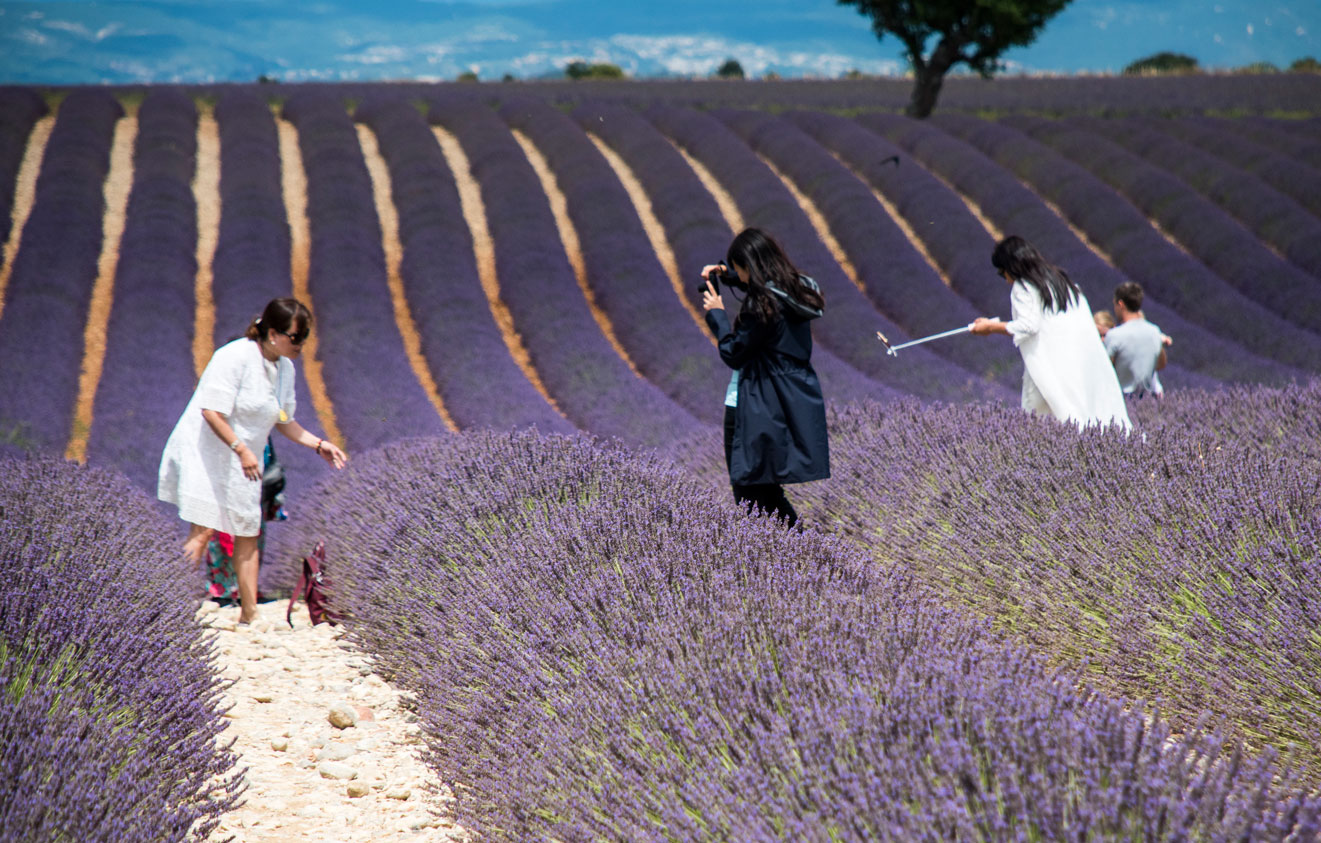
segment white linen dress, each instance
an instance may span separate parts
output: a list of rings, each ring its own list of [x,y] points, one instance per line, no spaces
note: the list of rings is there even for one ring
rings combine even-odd
[[[1023,409],[1074,423],[1078,426],[1116,424],[1128,431],[1131,426],[1117,376],[1096,329],[1088,302],[1080,291],[1065,311],[1046,310],[1041,294],[1035,286],[1020,280],[1013,284],[1011,292],[1012,319],[1006,326],[1025,363],[1021,402]]]
[[[283,407],[287,420],[293,420],[295,408],[293,361],[282,357],[275,364],[265,359],[257,342],[240,337],[217,350],[203,372],[197,388],[165,445],[158,476],[158,499],[177,506],[181,520],[245,538],[258,535],[261,527],[261,482],[245,478],[239,458],[202,418],[202,410],[211,409],[224,415],[237,434],[254,454],[264,454],[266,441]]]

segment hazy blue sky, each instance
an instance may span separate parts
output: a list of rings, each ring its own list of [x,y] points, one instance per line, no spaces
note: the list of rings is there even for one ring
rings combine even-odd
[[[0,82],[43,83],[251,80],[262,74],[290,81],[309,79],[450,79],[469,69],[484,78],[531,77],[557,72],[571,60],[610,61],[640,76],[709,74],[728,57],[737,58],[749,75],[836,76],[852,68],[871,73],[902,73],[904,66],[896,40],[877,41],[866,18],[829,0],[677,0],[637,3],[590,0],[384,0],[362,3],[333,0],[300,4],[267,0],[135,0],[0,2]],[[1207,67],[1233,67],[1264,60],[1283,67],[1303,55],[1321,56],[1321,0],[1075,0],[1032,45],[1006,54],[1009,71],[1039,72],[1117,71],[1132,60],[1163,49],[1188,53]]]

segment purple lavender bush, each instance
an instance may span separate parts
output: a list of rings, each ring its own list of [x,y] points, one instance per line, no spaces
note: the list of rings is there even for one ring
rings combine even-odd
[[[192,617],[201,577],[187,575],[178,557],[178,534],[142,490],[123,476],[46,457],[0,460],[0,734],[0,841],[205,841],[244,790],[235,754],[222,739],[221,681],[211,665],[211,646]]]
[[[665,233],[682,277],[696,279],[704,265],[721,261],[734,234],[724,220],[715,201],[677,150],[655,127],[632,108],[592,100],[575,110],[572,115],[584,129],[598,138],[623,159],[640,182]],[[888,400],[903,393],[871,380],[818,344],[813,350],[812,363],[819,376],[827,400]],[[684,290],[692,307],[701,308],[701,298],[692,282]]]
[[[124,113],[120,105],[108,92],[95,89],[76,89],[65,98],[51,135],[36,186],[34,204],[23,234],[22,246],[15,258],[0,323],[0,449],[10,452],[64,452],[69,437],[83,354],[82,340],[102,242],[104,202],[103,185],[109,166],[109,155],[116,122]]]
[[[1293,160],[1315,170],[1321,171],[1321,143],[1317,142],[1315,133],[1305,130],[1312,128],[1311,124],[1299,124],[1306,127],[1301,135],[1291,128],[1295,121],[1258,118],[1242,120],[1231,120],[1224,118],[1204,118],[1226,129],[1235,132],[1256,142],[1266,145]]]
[[[712,397],[721,394],[730,372],[710,346],[708,330],[695,324],[680,301],[655,254],[630,199],[612,169],[578,124],[560,111],[532,97],[507,100],[499,113],[512,127],[524,133],[546,159],[566,200],[567,212],[581,242],[587,282],[597,304],[608,317],[616,337],[638,371],[696,417],[710,424],[720,424],[723,407]],[[694,288],[700,276],[692,272],[683,278]]]
[[[413,105],[380,97],[359,106],[354,117],[372,128],[391,173],[393,201],[397,208],[403,253],[400,270],[405,293],[421,338],[422,348],[446,408],[461,430],[473,427],[497,429],[533,425],[546,432],[572,432],[572,426],[540,395],[517,366],[503,340],[481,286],[471,236],[462,213],[458,188],[426,121]]]
[[[1193,144],[1172,137],[1164,131],[1173,121],[1162,119],[1097,120],[1097,119],[1070,120],[1070,125],[1097,134],[1128,149],[1187,184],[1213,204],[1225,210],[1294,265],[1306,271],[1315,279],[1321,279],[1321,222],[1304,206],[1254,174],[1244,172],[1216,155],[1214,150],[1201,150]],[[1304,168],[1291,168],[1301,175]]]
[[[447,430],[408,362],[395,320],[388,288],[380,225],[376,215],[371,183],[354,125],[342,101],[318,91],[299,91],[284,105],[284,115],[297,129],[307,181],[311,252],[308,282],[326,385],[348,448],[359,451],[405,436],[441,434]]]
[[[1321,215],[1321,170],[1303,166],[1267,145],[1242,136],[1233,126],[1202,118],[1186,118],[1177,120],[1154,121],[1149,124],[1174,137],[1196,146],[1201,150],[1216,156],[1257,177],[1275,189],[1287,195],[1315,215]]]
[[[1093,309],[1109,309],[1116,286],[1131,278],[1103,259],[1074,233],[1062,218],[1010,172],[970,145],[923,122],[894,115],[866,115],[857,120],[865,127],[889,137],[932,174],[972,200],[1000,231],[1023,235],[1081,285]],[[1175,339],[1171,368],[1165,379],[1173,386],[1212,386],[1216,381],[1281,382],[1303,373],[1260,356],[1195,323],[1164,304],[1159,296],[1148,295],[1143,309],[1150,318]],[[937,198],[950,191],[934,177],[915,177],[911,166],[904,177],[912,182],[905,192],[917,212],[925,209],[933,225],[922,226],[942,242],[941,254],[947,254],[966,273],[985,272],[993,243],[979,222],[959,221],[968,214],[959,197]],[[994,277],[993,312],[1003,310],[1006,292],[1000,278]],[[959,242],[980,244],[978,249],[959,251]],[[950,228],[952,236],[937,233]],[[976,301],[985,301],[985,291]],[[972,260],[970,269],[962,266]]]
[[[196,169],[196,113],[192,101],[176,91],[165,89],[150,93],[139,107],[139,128],[134,155],[134,175],[119,252],[113,303],[107,328],[105,358],[95,397],[93,422],[88,443],[88,459],[99,465],[116,467],[145,490],[155,491],[161,451],[180,413],[189,400],[195,381],[191,349],[195,307],[197,213],[191,185]]]
[[[13,203],[19,169],[27,149],[31,132],[37,121],[48,114],[49,110],[40,94],[30,88],[0,88],[0,244],[6,243],[11,235]]]
[[[430,120],[452,132],[464,149],[482,193],[494,247],[501,293],[542,383],[567,418],[578,428],[606,437],[617,437],[636,447],[667,447],[677,441],[710,430],[653,384],[633,373],[610,345],[591,314],[570,265],[542,187],[530,163],[505,122],[487,106],[437,100],[430,112]]]
[[[814,531],[790,532],[763,518],[750,518],[663,463],[577,439],[518,433],[404,442],[363,458],[320,527],[334,548],[332,576],[354,640],[417,701],[430,766],[454,789],[458,821],[488,839],[769,840],[891,840],[1226,837],[1305,840],[1321,831],[1321,801],[1300,791],[1291,773],[1200,726],[1177,735],[1147,706],[1098,695],[929,596],[902,562],[881,567],[849,543]]]
[[[1023,118],[1017,122],[1028,134],[1068,157],[1102,179],[1178,241],[1182,247],[1242,293],[1295,325],[1314,333],[1321,329],[1321,299],[1315,292],[1318,278],[1289,260],[1284,259],[1227,212],[1198,193],[1165,166],[1152,164],[1096,131],[1091,125],[1072,121],[1051,121]],[[1285,200],[1279,196],[1261,200],[1268,211]],[[1313,219],[1303,233],[1317,234],[1321,223]],[[1308,252],[1314,256],[1318,247],[1314,245]]]
[[[907,561],[915,577],[944,600],[984,617],[1054,663],[1075,666],[1102,690],[1128,698],[1155,699],[1180,730],[1190,728],[1209,711],[1249,744],[1291,753],[1313,783],[1321,780],[1321,661],[1314,634],[1321,622],[1321,596],[1309,584],[1321,581],[1321,525],[1315,504],[1321,491],[1314,421],[1291,427],[1321,407],[1321,391],[1312,387],[1261,391],[1244,388],[1233,394],[1196,392],[1135,408],[1138,433],[1078,432],[1018,412],[980,405],[941,408],[853,406],[833,418],[832,461],[847,468],[825,483],[806,486],[808,518],[827,522],[862,546],[883,566]],[[1242,409],[1255,422],[1215,434],[1207,432]],[[1296,456],[1291,445],[1312,436],[1312,442]]]

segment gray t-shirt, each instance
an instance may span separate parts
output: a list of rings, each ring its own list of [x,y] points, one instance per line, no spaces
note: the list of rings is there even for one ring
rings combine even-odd
[[[1108,330],[1104,339],[1105,350],[1113,361],[1118,379],[1124,393],[1136,393],[1149,392],[1160,395],[1163,391],[1155,369],[1162,347],[1162,331],[1153,323],[1141,318],[1127,321]]]

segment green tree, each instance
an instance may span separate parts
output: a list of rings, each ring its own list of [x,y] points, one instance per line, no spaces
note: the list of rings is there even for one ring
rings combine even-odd
[[[588,63],[584,61],[573,61],[566,68],[566,75],[571,79],[624,79],[625,73],[619,66],[608,63]]]
[[[1006,49],[1031,43],[1048,20],[1067,6],[1070,0],[838,0],[839,4],[856,7],[860,14],[871,19],[873,30],[880,39],[893,34],[902,44],[915,76],[915,86],[907,111],[910,116],[925,118],[933,110],[947,72],[958,63],[963,63],[984,77],[990,77],[999,67],[999,57]]]
[[[1289,65],[1289,72],[1306,72],[1317,73],[1321,72],[1321,63],[1314,57],[1308,56],[1296,60]]]
[[[1123,71],[1125,75],[1146,75],[1192,73],[1199,69],[1197,60],[1189,55],[1164,51],[1143,58],[1129,64]]]
[[[716,70],[716,76],[725,79],[744,79],[745,75],[744,71],[740,63],[735,58],[729,58]]]

